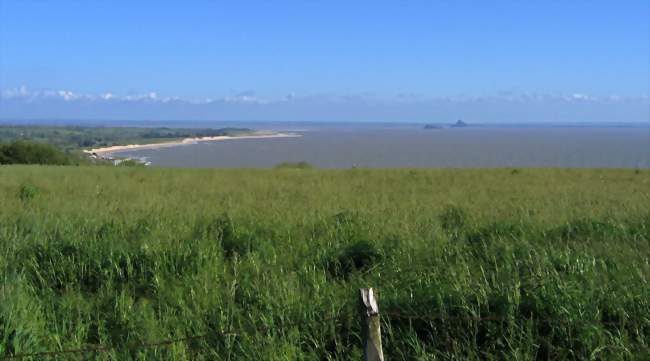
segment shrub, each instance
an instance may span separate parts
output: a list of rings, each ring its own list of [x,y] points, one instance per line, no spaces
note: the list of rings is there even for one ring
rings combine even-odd
[[[36,186],[28,184],[25,184],[20,187],[18,194],[19,197],[22,202],[26,202],[32,199],[36,196],[39,191],[39,190]]]
[[[54,146],[47,144],[37,143],[21,140],[6,144],[0,144],[0,164],[31,164],[54,165],[63,165],[74,164],[71,157]]]

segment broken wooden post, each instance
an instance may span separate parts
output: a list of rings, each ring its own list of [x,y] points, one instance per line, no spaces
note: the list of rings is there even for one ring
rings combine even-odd
[[[383,361],[384,359],[382,350],[381,339],[380,321],[378,305],[372,288],[360,288],[361,303],[362,331],[364,354],[364,361]]]

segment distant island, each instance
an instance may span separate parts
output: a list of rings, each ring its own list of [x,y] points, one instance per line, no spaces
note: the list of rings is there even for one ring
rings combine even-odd
[[[436,124],[430,123],[431,124],[426,124],[424,127],[425,130],[436,130],[445,128],[445,126],[440,124]],[[457,122],[453,124],[446,126],[448,127],[457,128],[468,127],[469,125],[463,121],[461,120],[457,120]]]

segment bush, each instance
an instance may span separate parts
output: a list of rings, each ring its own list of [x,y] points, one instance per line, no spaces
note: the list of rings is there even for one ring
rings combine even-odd
[[[25,184],[20,187],[18,194],[19,197],[22,202],[26,202],[34,198],[38,192],[39,190],[37,187],[29,184]]]
[[[67,165],[73,163],[71,157],[54,146],[47,144],[36,143],[27,141],[20,140],[7,144],[0,144],[0,164],[32,164],[55,165]]]

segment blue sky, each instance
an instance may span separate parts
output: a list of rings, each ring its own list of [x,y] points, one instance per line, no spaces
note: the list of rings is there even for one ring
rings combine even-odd
[[[486,121],[517,121],[529,101],[548,102],[557,110],[542,114],[534,121],[649,121],[648,100],[650,72],[650,1],[600,1],[252,1],[71,1],[0,0],[0,117],[123,117],[106,111],[106,102],[129,102],[138,116],[161,118],[169,116],[169,101],[181,102],[191,116],[208,119],[249,118],[264,120],[272,106],[274,117],[301,120],[363,120],[400,121],[405,113],[405,120],[425,121],[433,116],[454,119],[465,114],[485,114]],[[584,111],[589,103],[600,111]],[[176,117],[185,117],[182,109],[174,112]]]

